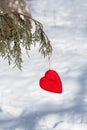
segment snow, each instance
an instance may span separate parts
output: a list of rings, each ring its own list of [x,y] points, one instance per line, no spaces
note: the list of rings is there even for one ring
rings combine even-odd
[[[45,58],[38,53],[38,44],[36,47],[32,47],[30,54],[30,58],[28,58],[24,51],[23,58],[23,68],[22,72],[15,68],[9,67],[8,63],[0,57],[0,116],[0,130],[87,130],[87,72],[87,31],[87,0],[43,0],[45,1],[39,0],[30,0],[29,4],[32,16],[39,21],[44,25],[44,29],[48,36],[51,41],[53,48],[53,53],[51,59],[51,68],[57,71],[62,79],[63,85],[63,93],[61,94],[50,93],[41,89],[39,86],[39,80],[44,74],[48,69],[48,58]]]

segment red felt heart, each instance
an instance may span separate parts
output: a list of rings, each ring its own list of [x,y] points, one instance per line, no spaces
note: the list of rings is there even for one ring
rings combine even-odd
[[[40,79],[39,83],[41,88],[47,91],[57,93],[62,93],[62,83],[60,78],[57,72],[53,70],[48,70],[45,74],[45,76]]]

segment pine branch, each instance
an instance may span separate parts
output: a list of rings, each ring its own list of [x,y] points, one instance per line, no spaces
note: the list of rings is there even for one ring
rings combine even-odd
[[[0,14],[0,55],[3,58],[7,59],[9,64],[15,63],[14,64],[14,66],[17,66],[20,70],[22,67],[22,61],[23,63],[22,56],[22,48],[24,47],[28,55],[31,49],[31,45],[36,45],[36,43],[39,43],[39,51],[44,57],[48,55],[50,54],[48,53],[52,53],[52,47],[48,38],[43,29],[43,27],[41,23],[31,17],[27,15],[21,14],[23,13],[13,12]]]

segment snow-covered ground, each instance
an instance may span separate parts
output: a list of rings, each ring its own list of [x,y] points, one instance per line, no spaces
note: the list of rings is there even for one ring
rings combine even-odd
[[[0,57],[0,130],[87,130],[87,72],[87,0],[30,0],[29,4],[32,16],[39,21],[44,25],[44,29],[48,36],[51,41],[53,48],[53,53],[51,59],[51,68],[57,71],[62,79],[63,85],[63,93],[61,94],[50,93],[41,89],[39,86],[39,80],[44,74],[48,69],[48,58],[43,58],[38,52],[38,45],[35,49],[33,46],[30,55],[29,59],[24,52],[23,57],[24,61],[23,66],[23,71],[21,72],[16,68],[9,67],[8,63]]]

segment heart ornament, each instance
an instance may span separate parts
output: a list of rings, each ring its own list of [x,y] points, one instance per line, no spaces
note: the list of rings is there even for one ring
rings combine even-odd
[[[58,74],[55,70],[48,70],[45,74],[45,76],[40,79],[39,84],[41,88],[47,91],[55,93],[62,93],[63,89],[62,91],[62,82],[59,75]]]

